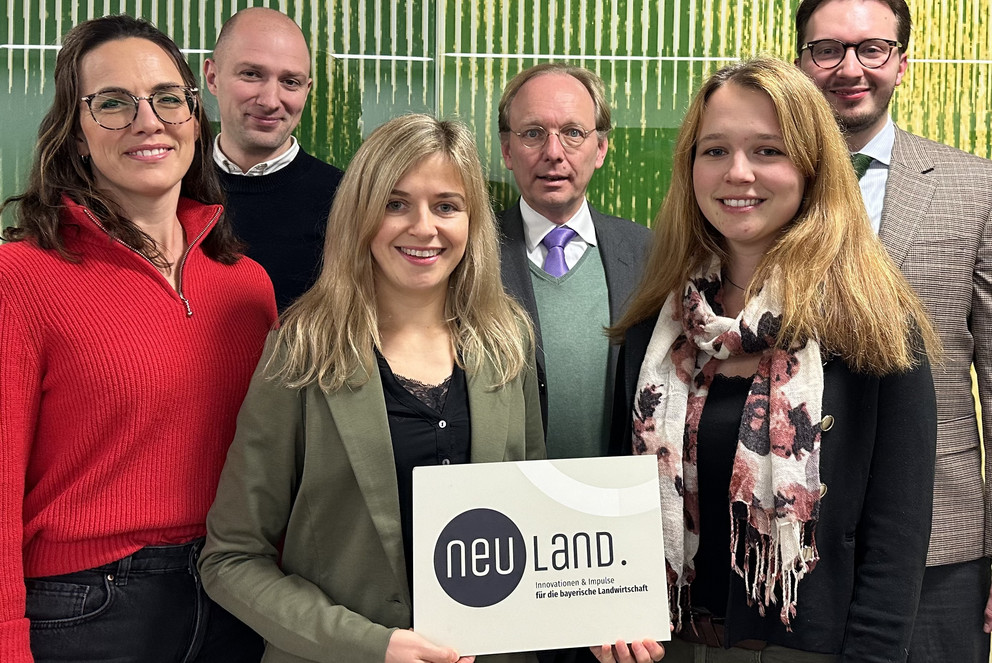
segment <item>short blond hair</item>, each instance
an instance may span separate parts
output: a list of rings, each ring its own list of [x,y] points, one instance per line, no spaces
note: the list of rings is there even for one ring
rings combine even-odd
[[[589,93],[594,105],[596,129],[601,139],[606,137],[612,128],[610,108],[606,101],[605,84],[598,75],[587,69],[563,63],[544,63],[521,71],[506,85],[498,106],[498,128],[501,135],[511,131],[509,116],[512,102],[522,86],[530,80],[539,76],[553,74],[571,76],[580,82]]]

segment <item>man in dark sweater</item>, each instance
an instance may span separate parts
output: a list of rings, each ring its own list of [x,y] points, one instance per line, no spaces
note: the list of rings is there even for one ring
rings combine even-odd
[[[205,60],[204,75],[208,89],[218,98],[222,129],[215,142],[214,158],[228,198],[227,211],[239,236],[248,244],[248,255],[264,266],[273,283],[280,312],[312,285],[319,272],[327,216],[343,172],[307,154],[291,134],[299,123],[311,86],[309,50],[301,30],[287,15],[272,9],[256,7],[239,11],[224,24],[216,42],[212,58]]]

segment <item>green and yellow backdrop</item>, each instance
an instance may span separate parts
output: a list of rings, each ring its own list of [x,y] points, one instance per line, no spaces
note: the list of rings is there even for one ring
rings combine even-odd
[[[520,69],[549,60],[566,60],[593,69],[606,81],[615,123],[608,160],[591,182],[590,198],[599,209],[647,224],[655,214],[668,185],[671,149],[683,111],[703,76],[724,63],[756,52],[792,59],[795,51],[792,17],[799,0],[6,0],[0,44],[0,66],[4,71],[0,93],[0,196],[13,195],[25,185],[38,123],[51,98],[54,63],[61,36],[80,20],[116,12],[146,17],[175,39],[199,73],[224,19],[247,5],[266,5],[286,12],[302,26],[312,49],[314,89],[297,135],[306,150],[344,168],[367,133],[389,118],[409,110],[462,119],[474,129],[499,209],[515,197],[511,176],[501,164],[495,114],[502,87]],[[992,0],[909,0],[916,25],[909,51],[911,66],[895,97],[892,114],[901,127],[988,158],[992,153]],[[217,120],[215,100],[204,92],[210,118]]]

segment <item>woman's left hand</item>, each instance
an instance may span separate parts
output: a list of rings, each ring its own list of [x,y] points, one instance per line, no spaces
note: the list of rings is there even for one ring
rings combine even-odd
[[[661,644],[651,639],[646,639],[641,641],[634,641],[628,646],[625,641],[619,640],[613,645],[604,645],[600,647],[589,648],[600,663],[646,663],[659,661],[664,657],[665,651]]]

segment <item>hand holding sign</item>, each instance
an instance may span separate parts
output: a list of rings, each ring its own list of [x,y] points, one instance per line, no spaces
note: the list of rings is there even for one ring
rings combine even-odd
[[[458,654],[452,649],[434,645],[411,630],[398,629],[392,633],[386,650],[385,663],[473,663],[476,657],[472,656],[459,658]]]
[[[600,647],[591,647],[590,649],[600,663],[645,663],[662,660],[665,654],[664,647],[658,642],[648,639],[631,642],[629,646],[624,640],[619,640],[613,645],[604,645]]]

